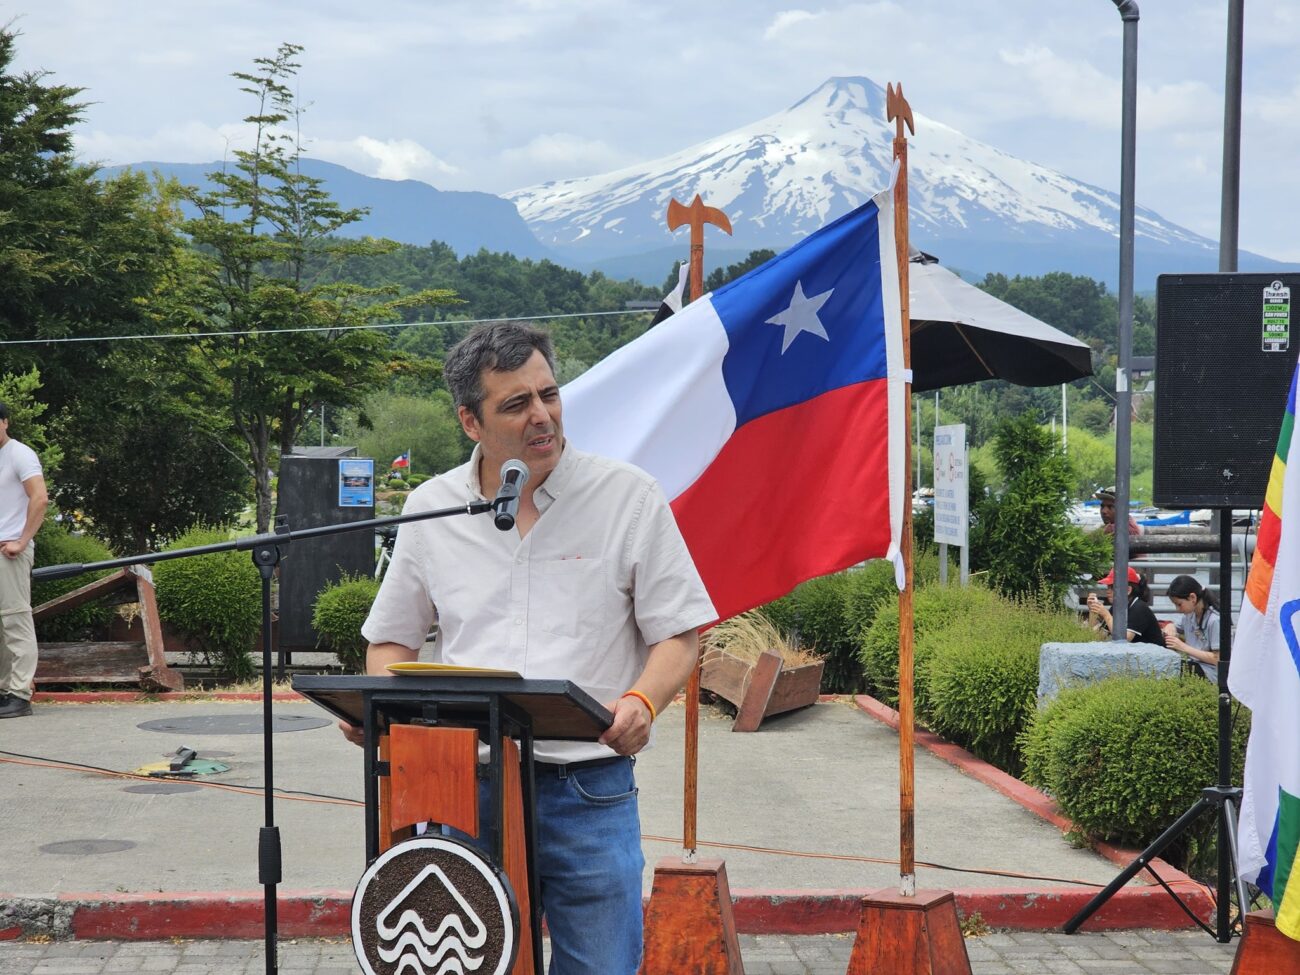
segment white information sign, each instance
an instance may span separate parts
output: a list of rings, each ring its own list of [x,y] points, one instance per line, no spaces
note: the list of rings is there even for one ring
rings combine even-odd
[[[934,427],[934,539],[937,543],[966,546],[968,541],[968,483],[966,429],[964,423]]]

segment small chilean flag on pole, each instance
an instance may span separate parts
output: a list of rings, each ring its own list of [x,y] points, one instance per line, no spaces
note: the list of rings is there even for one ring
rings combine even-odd
[[[390,469],[407,468],[410,466],[410,451],[408,450],[395,458],[390,465]]]
[[[905,411],[900,302],[891,190],[887,190],[760,267],[686,307],[568,384],[563,391],[565,433],[580,449],[631,462],[657,477],[668,498],[721,620],[777,598],[801,582],[878,556],[892,559],[902,588],[901,538]]]

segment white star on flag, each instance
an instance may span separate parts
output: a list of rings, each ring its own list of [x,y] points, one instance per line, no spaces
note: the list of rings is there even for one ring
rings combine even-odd
[[[787,350],[799,334],[806,331],[818,336],[825,341],[829,341],[829,337],[818,316],[819,310],[833,293],[833,288],[810,298],[804,295],[801,281],[797,281],[789,304],[787,308],[765,323],[784,327],[782,354]]]

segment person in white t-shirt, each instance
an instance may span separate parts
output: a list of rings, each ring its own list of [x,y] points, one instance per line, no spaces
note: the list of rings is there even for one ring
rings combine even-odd
[[[43,520],[48,504],[48,498],[39,458],[31,448],[9,436],[9,410],[0,402],[0,719],[30,715],[32,690],[37,660],[37,646],[30,601],[31,573],[34,555],[34,538]]]

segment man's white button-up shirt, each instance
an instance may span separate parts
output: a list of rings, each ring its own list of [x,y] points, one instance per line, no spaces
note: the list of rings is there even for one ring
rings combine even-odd
[[[526,678],[570,679],[602,704],[614,701],[635,683],[646,663],[649,645],[713,622],[716,614],[661,489],[648,474],[628,464],[580,452],[566,442],[559,463],[533,496],[541,516],[526,536],[498,530],[489,516],[456,516],[401,525],[392,559],[362,633],[369,641],[420,648],[437,614],[435,659],[446,664],[515,670]],[[469,462],[415,488],[405,506],[405,513],[462,505],[483,497],[478,474],[480,454],[477,446]],[[540,760],[571,762],[612,755],[612,750],[594,743],[538,741],[534,752]]]

